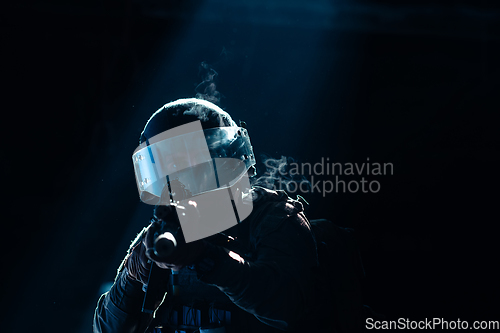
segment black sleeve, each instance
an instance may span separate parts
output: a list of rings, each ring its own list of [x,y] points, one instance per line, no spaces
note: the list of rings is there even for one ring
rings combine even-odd
[[[130,280],[127,276],[127,272],[125,268],[117,277],[111,289],[100,297],[94,314],[93,329],[93,333],[142,333],[146,328],[152,316],[147,316],[141,312],[144,293],[140,282]]]
[[[216,286],[228,296],[234,304],[252,314],[261,321],[273,327],[283,330],[288,330],[292,328],[294,323],[303,314],[308,298],[313,292],[311,269],[317,262],[315,243],[308,222],[302,213],[286,219],[278,229],[258,239],[257,256],[253,262],[243,262],[235,260],[231,257],[221,248],[213,247],[210,255],[214,258],[215,266],[210,272],[200,277],[202,281]]]

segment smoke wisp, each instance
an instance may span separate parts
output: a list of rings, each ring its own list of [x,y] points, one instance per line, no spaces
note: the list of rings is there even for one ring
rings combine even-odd
[[[196,93],[196,98],[203,99],[211,102],[219,106],[221,95],[216,89],[216,85],[215,80],[218,74],[210,65],[203,61],[200,65],[199,71],[202,81],[195,89]]]
[[[262,160],[266,170],[261,176],[257,176],[252,179],[252,185],[255,185],[274,190],[284,190],[290,193],[299,191],[302,192],[307,192],[311,187],[310,181],[303,175],[297,173],[291,172],[290,167],[293,164],[297,164],[297,161],[291,157],[281,156],[281,159],[275,159],[264,154],[259,157]],[[297,184],[301,184],[299,189],[297,188]]]

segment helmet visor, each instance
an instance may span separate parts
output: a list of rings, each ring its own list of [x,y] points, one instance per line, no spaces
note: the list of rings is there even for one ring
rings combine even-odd
[[[153,204],[169,204],[171,197],[186,198],[218,189],[230,187],[240,179],[255,162],[251,144],[246,129],[238,127],[222,127],[204,130],[203,131],[200,120],[175,128],[159,134],[139,146],[132,156],[136,180],[141,200],[146,203]]]

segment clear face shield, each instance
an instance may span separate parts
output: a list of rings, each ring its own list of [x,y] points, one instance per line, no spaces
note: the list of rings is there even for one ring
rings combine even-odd
[[[132,156],[137,184],[141,201],[153,205],[168,205],[175,198],[186,199],[223,188],[229,188],[241,179],[255,162],[252,147],[246,129],[238,127],[222,127],[203,130],[200,121],[195,121],[172,129],[159,134],[143,143],[137,148]]]

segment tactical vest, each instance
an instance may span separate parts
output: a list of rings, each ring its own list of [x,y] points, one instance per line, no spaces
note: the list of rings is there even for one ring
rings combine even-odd
[[[352,237],[352,230],[338,227],[327,220],[311,220],[312,236],[318,247],[319,262],[314,283],[316,288],[315,303],[308,308],[306,319],[295,331],[310,332],[326,328],[330,332],[349,332],[357,329],[359,311],[362,306],[359,281],[364,274]],[[196,271],[185,267],[177,274],[171,275],[169,292],[178,296],[166,299],[156,313],[154,333],[192,332],[209,333],[271,333],[284,332],[260,322],[252,315],[234,305],[225,294],[216,287],[208,285],[198,280]],[[290,199],[284,191],[271,191],[258,187],[254,187],[253,212],[238,225],[225,231],[224,235],[234,237],[236,241],[227,243],[223,246],[239,255],[244,259],[251,262],[258,245],[258,238],[277,230],[287,218],[304,210],[305,201],[299,196],[298,200]],[[339,270],[346,274],[338,274]]]

